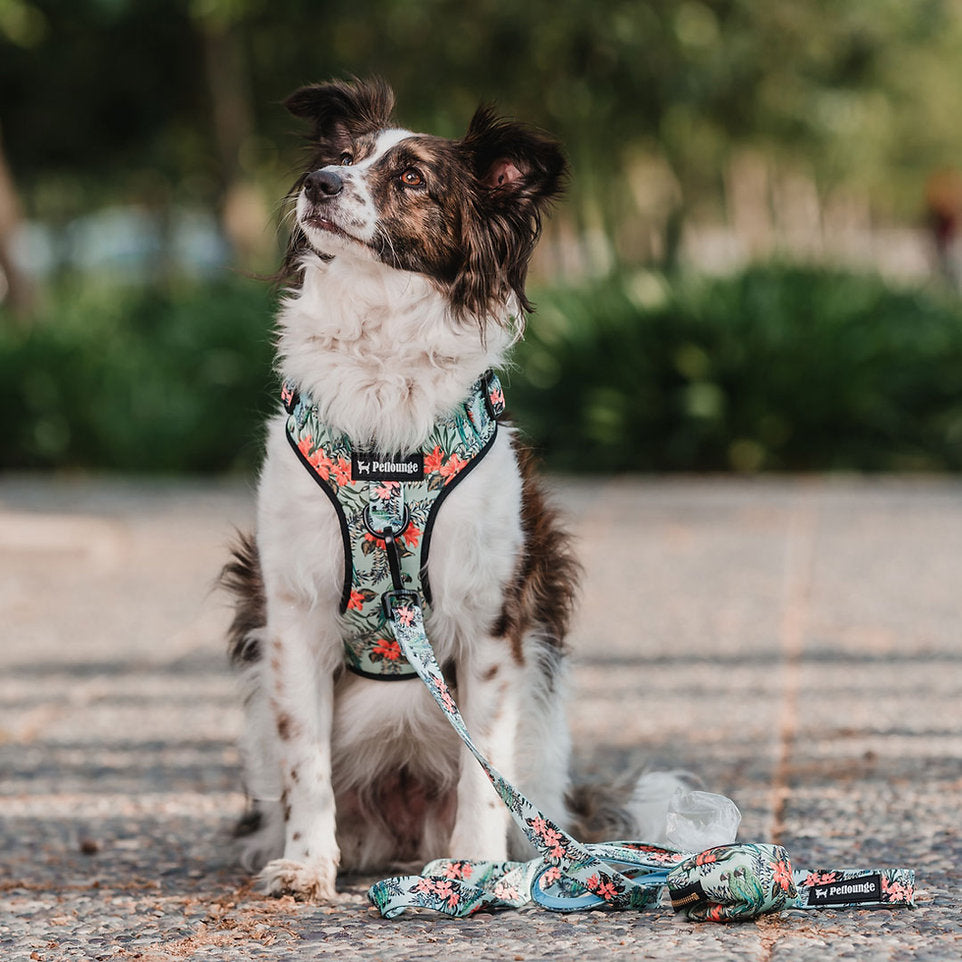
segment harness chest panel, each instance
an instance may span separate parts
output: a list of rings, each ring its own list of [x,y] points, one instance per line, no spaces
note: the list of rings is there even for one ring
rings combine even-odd
[[[420,450],[394,454],[358,450],[347,437],[328,428],[321,422],[312,398],[286,383],[281,396],[288,414],[286,434],[291,447],[333,505],[338,517],[343,541],[345,574],[340,610],[343,622],[346,666],[357,674],[383,680],[414,678],[418,676],[401,651],[382,600],[394,590],[415,591],[427,607],[432,602],[427,567],[431,536],[437,513],[446,496],[473,468],[494,444],[498,419],[504,411],[504,398],[498,377],[490,371],[476,382],[467,398],[454,411],[438,420]]]

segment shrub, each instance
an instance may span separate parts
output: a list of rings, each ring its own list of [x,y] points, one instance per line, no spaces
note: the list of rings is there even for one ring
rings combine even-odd
[[[259,456],[262,418],[276,397],[271,367],[271,295],[264,284],[237,279],[205,287],[62,291],[51,297],[43,314],[28,329],[16,329],[7,318],[0,317],[0,403],[4,413],[0,428],[0,466],[8,468],[82,467],[134,471],[208,471],[251,467]]]
[[[768,264],[722,280],[688,279],[671,284],[655,274],[622,275],[583,287],[544,291],[519,353],[508,399],[552,467],[568,470],[864,470],[959,469],[962,465],[962,305],[945,293],[892,289],[876,277]]]

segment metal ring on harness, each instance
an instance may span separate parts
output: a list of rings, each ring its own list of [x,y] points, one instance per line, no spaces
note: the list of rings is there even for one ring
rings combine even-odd
[[[371,505],[369,502],[363,510],[362,519],[366,529],[371,534],[376,538],[383,540],[387,531],[391,531],[394,538],[401,537],[406,530],[410,523],[410,512],[407,504],[405,504],[403,513],[401,526],[395,531],[392,526],[382,529],[378,529],[373,526],[371,519]]]

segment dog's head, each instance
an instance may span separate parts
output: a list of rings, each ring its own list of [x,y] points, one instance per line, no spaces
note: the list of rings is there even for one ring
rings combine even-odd
[[[559,145],[546,134],[519,123],[498,118],[489,107],[478,108],[463,139],[451,140],[404,130],[393,124],[394,93],[385,82],[375,81],[333,82],[300,88],[284,102],[291,113],[312,123],[311,143],[314,151],[310,164],[293,189],[296,223],[285,263],[286,274],[295,277],[302,254],[311,250],[326,259],[359,257],[428,276],[449,300],[456,316],[500,320],[513,295],[522,310],[530,309],[524,289],[529,259],[540,232],[542,211],[561,192],[567,167]]]

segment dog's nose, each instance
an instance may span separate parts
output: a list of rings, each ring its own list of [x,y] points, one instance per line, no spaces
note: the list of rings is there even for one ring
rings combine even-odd
[[[343,189],[343,181],[337,174],[332,171],[322,169],[309,174],[304,183],[304,190],[308,199],[315,203],[329,197],[337,195]]]

